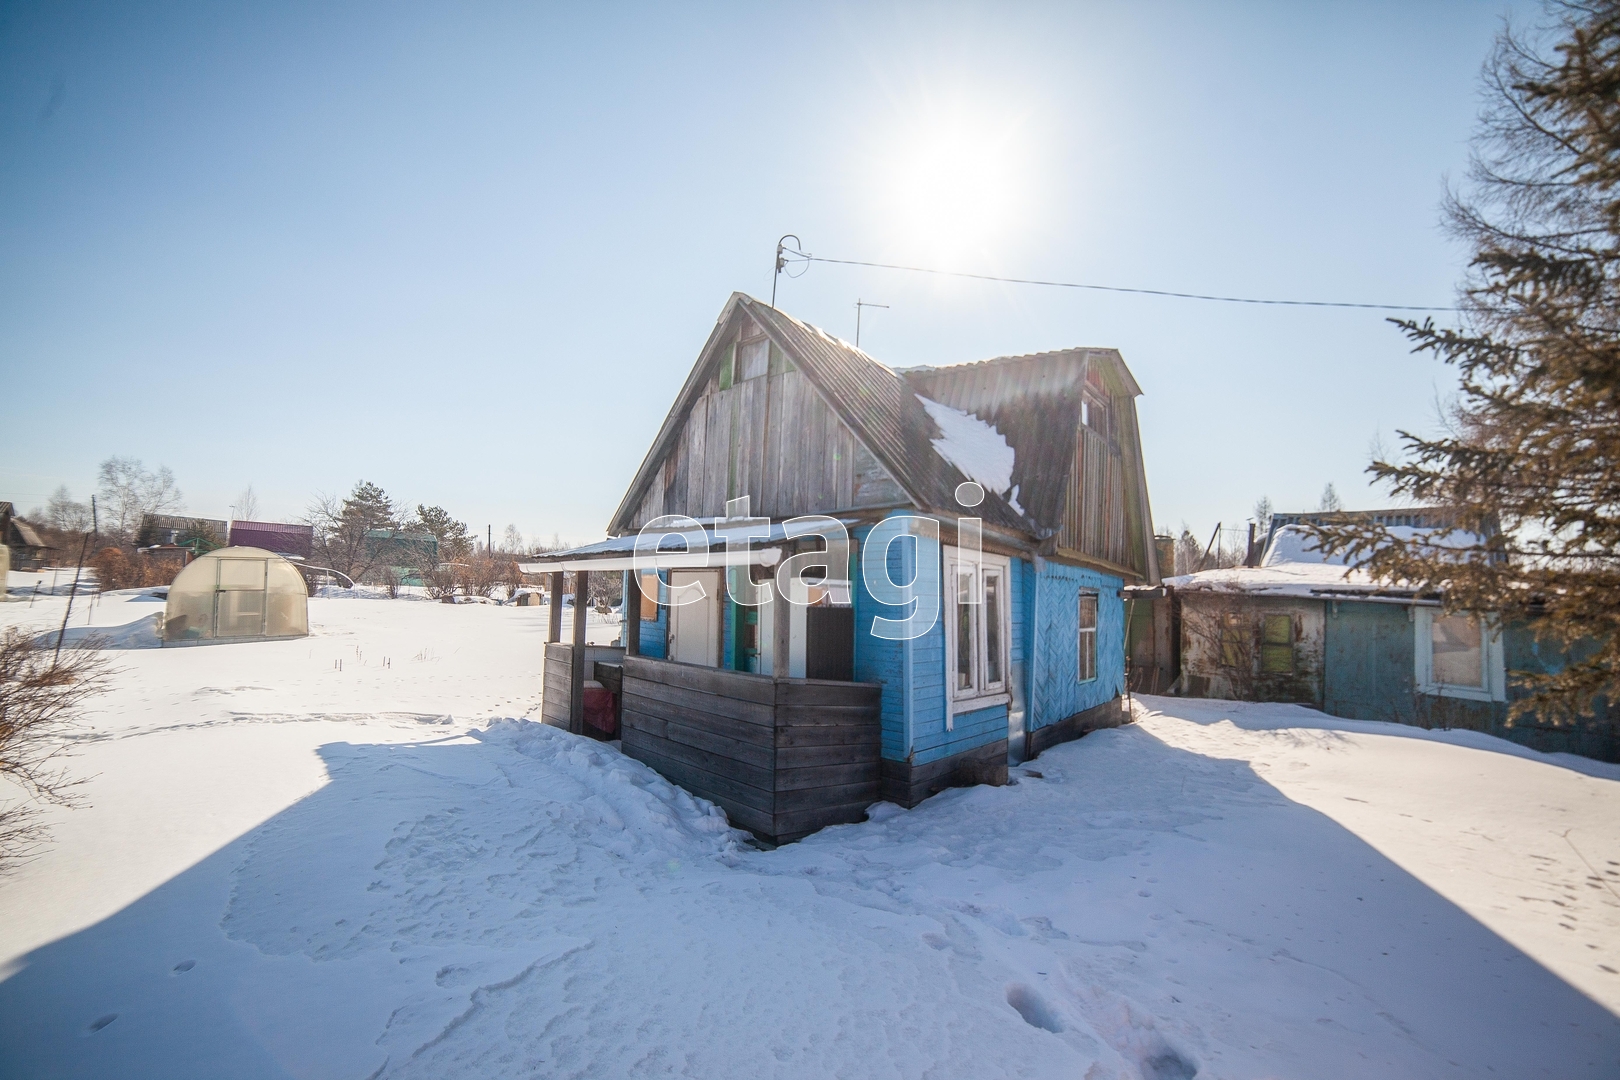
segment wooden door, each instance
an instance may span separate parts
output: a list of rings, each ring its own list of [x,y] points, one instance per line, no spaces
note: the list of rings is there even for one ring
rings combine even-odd
[[[669,658],[674,661],[711,667],[719,666],[721,633],[720,612],[720,574],[716,571],[695,571],[677,570],[671,572],[671,591],[692,582],[700,582],[705,592],[704,600],[670,606],[670,635]]]

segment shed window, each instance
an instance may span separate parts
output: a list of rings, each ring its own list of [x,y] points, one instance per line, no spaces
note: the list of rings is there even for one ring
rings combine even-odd
[[[1293,618],[1288,615],[1269,615],[1264,617],[1262,627],[1261,672],[1265,674],[1293,674],[1295,659],[1294,655]]]
[[[1434,617],[1431,624],[1432,664],[1433,682],[1443,685],[1474,688],[1483,687],[1482,633],[1479,618],[1470,615],[1455,614]]]
[[[1098,595],[1091,591],[1083,591],[1079,594],[1078,607],[1078,650],[1077,677],[1080,682],[1096,679]]]

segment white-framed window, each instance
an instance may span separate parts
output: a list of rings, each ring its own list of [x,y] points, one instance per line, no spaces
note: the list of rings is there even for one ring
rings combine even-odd
[[[1093,681],[1097,676],[1097,648],[1098,594],[1095,590],[1083,589],[1078,594],[1078,633],[1077,680],[1081,682]]]
[[[944,559],[946,606],[946,672],[951,706],[948,716],[1008,701],[1008,645],[1010,634],[1009,562],[1005,557],[981,553],[977,561],[953,547],[946,547]]]
[[[1495,619],[1470,613],[1445,613],[1435,608],[1419,607],[1414,609],[1415,676],[1419,692],[1438,696],[1502,701],[1506,699],[1504,663],[1500,631]]]

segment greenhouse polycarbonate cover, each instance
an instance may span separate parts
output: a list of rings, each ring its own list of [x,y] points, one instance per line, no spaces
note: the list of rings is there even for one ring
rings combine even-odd
[[[163,636],[165,643],[241,640],[305,636],[308,632],[308,595],[303,577],[291,562],[269,551],[248,547],[230,547],[211,552],[193,561],[176,578],[168,590]]]

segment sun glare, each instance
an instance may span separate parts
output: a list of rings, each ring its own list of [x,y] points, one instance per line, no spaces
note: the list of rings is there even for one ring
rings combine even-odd
[[[959,107],[937,110],[896,131],[887,151],[890,159],[884,180],[884,216],[894,242],[922,257],[951,259],[999,252],[1024,223],[1021,219],[1029,194],[1023,187],[1027,171],[1018,119],[979,108]]]

